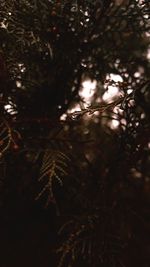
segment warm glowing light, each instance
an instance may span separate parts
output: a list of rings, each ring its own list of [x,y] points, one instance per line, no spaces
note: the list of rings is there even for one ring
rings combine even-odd
[[[77,111],[81,111],[81,108],[79,104],[76,104],[76,105],[68,110],[69,115],[71,113],[73,113]]]
[[[1,22],[0,27],[0,28],[7,29],[7,27],[8,25],[3,22]]]
[[[13,105],[9,104],[8,104],[4,106],[4,108],[8,113],[12,115],[17,114],[17,112],[14,108]]]
[[[20,81],[16,81],[16,85],[19,89],[21,86],[21,82]]]
[[[89,104],[90,106],[91,102],[93,95],[94,95],[97,83],[96,80],[93,80],[93,81],[89,79],[85,80],[84,80],[82,84],[82,88],[80,89],[79,94],[83,101],[84,101],[84,105],[83,108],[86,108]],[[81,111],[81,105],[79,104],[75,104],[75,105],[68,109],[67,113],[70,114],[75,113],[73,112]],[[63,114],[60,119],[61,120],[63,121],[66,120],[67,116],[66,114]]]
[[[115,84],[110,85],[108,84],[109,85],[104,85],[104,86],[107,90],[104,94],[102,98],[104,101],[109,103],[110,102],[114,99],[113,98],[120,95],[119,90],[119,86],[116,84],[115,83],[119,83],[123,82],[123,78],[120,75],[111,73],[112,74],[107,75],[106,77],[106,81],[110,81],[108,82],[113,83]]]
[[[62,114],[60,118],[61,121],[65,121],[67,117],[67,114]]]
[[[96,90],[97,82],[96,80],[87,79],[82,82],[82,86],[79,92],[79,96],[81,97],[84,102],[84,104],[82,103],[80,104],[76,104],[67,111],[68,115],[77,111],[81,111],[81,106],[83,109],[88,107],[91,103]],[[110,73],[112,74],[107,75],[106,80],[108,80],[113,83],[111,84],[113,85],[107,85],[107,90],[103,95],[102,99],[100,98],[98,102],[99,103],[103,100],[106,102],[110,102],[114,99],[113,98],[120,95],[119,89],[119,85],[114,83],[119,83],[123,82],[123,78],[119,75]],[[119,125],[119,122],[116,120],[118,119],[115,119],[111,121],[110,126],[112,129],[116,129]],[[62,120],[66,120],[67,116],[66,114],[63,114],[60,119]]]
[[[21,72],[24,72],[26,69],[24,65],[25,64],[19,63],[18,66]]]
[[[147,53],[147,59],[150,60],[150,48],[148,48]]]
[[[110,124],[110,128],[113,129],[117,129],[119,125],[119,121],[117,120],[113,120],[115,119],[111,120]]]
[[[84,102],[88,105],[89,105],[93,96],[94,95],[97,83],[96,80],[93,80],[93,81],[89,79],[84,81],[83,80],[81,91],[80,89],[79,94],[82,98]]]
[[[140,72],[135,72],[134,75],[135,78],[141,77],[139,76],[141,75]]]
[[[106,77],[106,79],[109,79],[115,82],[123,82],[123,79],[120,75],[111,73],[111,74]]]
[[[127,92],[127,94],[130,94],[134,91],[132,89],[128,89]]]
[[[118,87],[114,86],[108,86],[108,90],[104,93],[103,97],[102,97],[104,101],[109,102],[111,102],[113,98],[117,95],[119,91]]]

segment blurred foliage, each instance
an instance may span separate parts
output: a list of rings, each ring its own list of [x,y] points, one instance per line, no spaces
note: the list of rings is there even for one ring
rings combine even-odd
[[[36,0],[7,1],[1,0],[0,7],[0,161],[1,181],[0,185],[1,197],[0,206],[5,209],[5,202],[11,200],[12,196],[17,198],[28,199],[35,199],[41,206],[55,205],[59,214],[58,221],[60,232],[58,243],[59,267],[85,266],[101,267],[108,266],[148,266],[148,240],[143,233],[150,232],[149,210],[150,196],[150,139],[150,119],[150,84],[149,75],[150,5],[149,1],[129,0],[97,0],[93,1],[87,0],[62,1]],[[96,87],[88,105],[82,93],[85,81],[90,83],[94,81]],[[105,97],[110,88],[118,91],[110,100]],[[129,254],[142,249],[141,255],[135,259]],[[81,110],[75,110],[78,105]]]

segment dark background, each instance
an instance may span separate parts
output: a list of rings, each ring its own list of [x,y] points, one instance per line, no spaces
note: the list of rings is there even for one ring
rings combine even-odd
[[[39,1],[7,1],[1,0],[0,9],[0,193],[0,267],[19,266],[39,266],[44,267],[53,266],[64,267],[83,266],[95,267],[124,266],[148,267],[150,262],[150,175],[150,145],[150,129],[149,124],[150,120],[149,65],[148,55],[150,25],[149,20],[150,6],[148,1],[90,1]],[[91,99],[89,110],[87,110],[81,93],[83,82],[87,80],[97,82],[94,95]],[[118,95],[113,98],[111,104],[102,98],[112,84],[118,87]],[[119,83],[111,80],[110,74],[120,75],[123,81]],[[74,113],[72,117],[69,112],[78,104],[83,110],[79,113]],[[118,128],[112,128],[111,124],[114,117],[118,122]],[[66,120],[61,119],[62,114],[66,114]],[[119,106],[119,112],[114,108]],[[96,107],[98,112],[93,112]],[[58,229],[62,229],[61,235]]]

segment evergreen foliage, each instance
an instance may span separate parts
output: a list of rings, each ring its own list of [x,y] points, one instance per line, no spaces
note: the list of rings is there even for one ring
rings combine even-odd
[[[43,264],[39,266],[80,267],[138,266],[147,267],[150,260],[148,253],[150,245],[148,236],[150,232],[150,196],[150,87],[149,71],[150,9],[150,2],[145,0],[93,0],[52,1],[48,0],[1,0],[0,5],[0,166],[1,180],[0,187],[1,195],[0,199],[1,213],[3,220],[12,219],[10,209],[24,212],[24,207],[32,206],[44,210],[46,207],[49,218],[54,218],[58,229],[53,243],[49,253],[56,252],[56,260],[48,265]],[[83,94],[85,84],[95,85],[94,92],[88,101]],[[110,90],[117,93],[110,97]],[[53,206],[56,212],[50,211]]]

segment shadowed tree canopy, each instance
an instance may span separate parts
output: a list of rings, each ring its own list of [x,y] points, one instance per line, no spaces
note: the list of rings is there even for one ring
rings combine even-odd
[[[0,0],[0,206],[2,239],[1,244],[3,254],[0,265],[4,266],[79,267],[122,267],[139,266],[148,267],[150,246],[149,238],[150,230],[150,125],[150,81],[149,77],[150,51],[150,2],[145,0],[84,0],[59,0],[55,1],[51,0]]]

